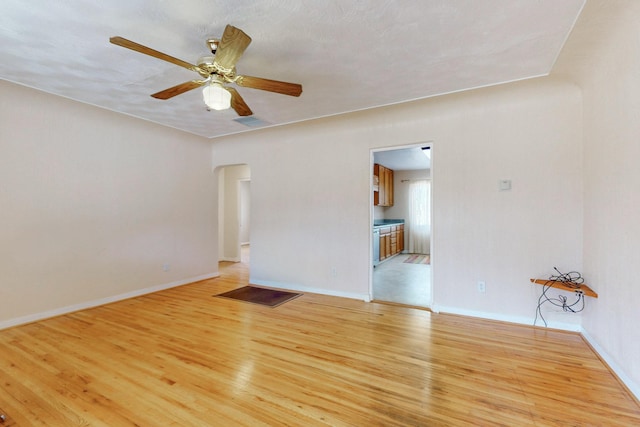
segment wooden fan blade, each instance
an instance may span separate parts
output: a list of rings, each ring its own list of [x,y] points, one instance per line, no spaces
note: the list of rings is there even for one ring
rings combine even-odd
[[[206,75],[208,74],[195,65],[189,63],[145,46],[121,37],[110,37],[110,43],[133,50],[177,65],[195,72]]]
[[[224,88],[231,93],[231,106],[236,112],[240,116],[249,116],[253,114],[251,110],[237,91],[234,88],[226,87]]]
[[[300,84],[283,82],[256,77],[248,76],[238,76],[237,80],[234,82],[240,86],[269,91],[291,96],[299,96],[302,92],[302,87]]]
[[[224,70],[232,70],[240,57],[251,42],[251,38],[241,30],[230,25],[227,25],[216,51],[214,61],[214,63]]]
[[[151,95],[153,97],[157,99],[166,100],[201,86],[207,82],[205,81],[197,81],[192,81],[186,82],[175,86],[156,93]]]

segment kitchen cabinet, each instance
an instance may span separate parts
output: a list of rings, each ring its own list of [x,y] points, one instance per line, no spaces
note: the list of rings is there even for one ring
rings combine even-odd
[[[385,227],[380,227],[379,232],[380,245],[379,246],[379,260],[382,261],[385,259],[404,251],[404,224],[399,224]]]
[[[374,164],[373,173],[373,195],[374,200],[373,202],[374,206],[380,205],[379,204],[379,197],[380,193],[379,190],[380,186],[379,171],[379,166],[378,164]]]
[[[374,206],[393,206],[394,201],[393,186],[393,170],[390,169],[378,164],[374,164],[373,174],[374,190]]]
[[[390,242],[391,232],[391,227],[380,227],[380,261],[384,260],[390,256],[391,248]]]
[[[404,250],[404,224],[399,225],[393,226],[392,225],[390,235],[390,252],[389,256],[391,256],[401,252]]]
[[[384,206],[394,206],[394,189],[393,170],[384,167],[385,185],[384,189],[385,193],[384,200],[385,204]]]
[[[398,253],[397,248],[397,232],[396,227],[392,227],[392,231],[390,235],[390,254],[392,255]]]

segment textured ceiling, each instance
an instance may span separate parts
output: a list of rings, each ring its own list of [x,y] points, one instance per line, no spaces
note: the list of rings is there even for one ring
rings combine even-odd
[[[239,0],[164,0],[2,0],[0,7],[0,78],[210,138],[268,126],[285,124],[534,77],[548,75],[583,6],[585,0],[427,0],[423,1],[395,0],[348,1],[286,0],[255,1]],[[298,98],[246,88],[237,88],[254,114],[256,128],[236,122],[235,111],[206,111],[199,88],[165,101],[152,98],[148,95],[200,76],[186,69],[109,43],[110,36],[121,36],[191,63],[208,52],[204,42],[210,36],[220,37],[227,23],[240,28],[254,40],[237,64],[238,73],[303,84],[303,94]]]
[[[404,170],[423,170],[431,168],[431,163],[430,150],[423,151],[422,147],[412,147],[410,148],[394,149],[390,150],[378,151],[374,153],[374,162],[382,165],[395,171]]]

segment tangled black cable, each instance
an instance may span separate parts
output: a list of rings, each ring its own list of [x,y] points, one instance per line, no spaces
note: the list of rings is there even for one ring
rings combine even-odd
[[[550,276],[548,281],[543,286],[542,293],[539,298],[536,310],[536,314],[533,325],[535,326],[539,315],[546,328],[547,323],[542,314],[541,309],[542,305],[548,302],[563,309],[562,311],[576,313],[583,311],[585,305],[584,294],[576,290],[577,300],[571,304],[566,303],[568,299],[565,295],[560,295],[556,298],[549,297],[546,293],[552,286],[554,282],[562,282],[566,287],[578,290],[580,288],[580,284],[584,283],[584,279],[579,272],[574,271],[567,273],[562,273],[554,266],[554,270],[559,274]],[[573,307],[580,303],[582,302],[580,309],[574,309]]]

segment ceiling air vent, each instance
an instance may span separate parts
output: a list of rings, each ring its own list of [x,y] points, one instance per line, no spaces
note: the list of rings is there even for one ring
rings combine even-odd
[[[242,116],[244,117],[240,117],[233,119],[233,120],[248,127],[255,128],[268,126],[271,124],[269,123],[264,121],[254,116]]]

